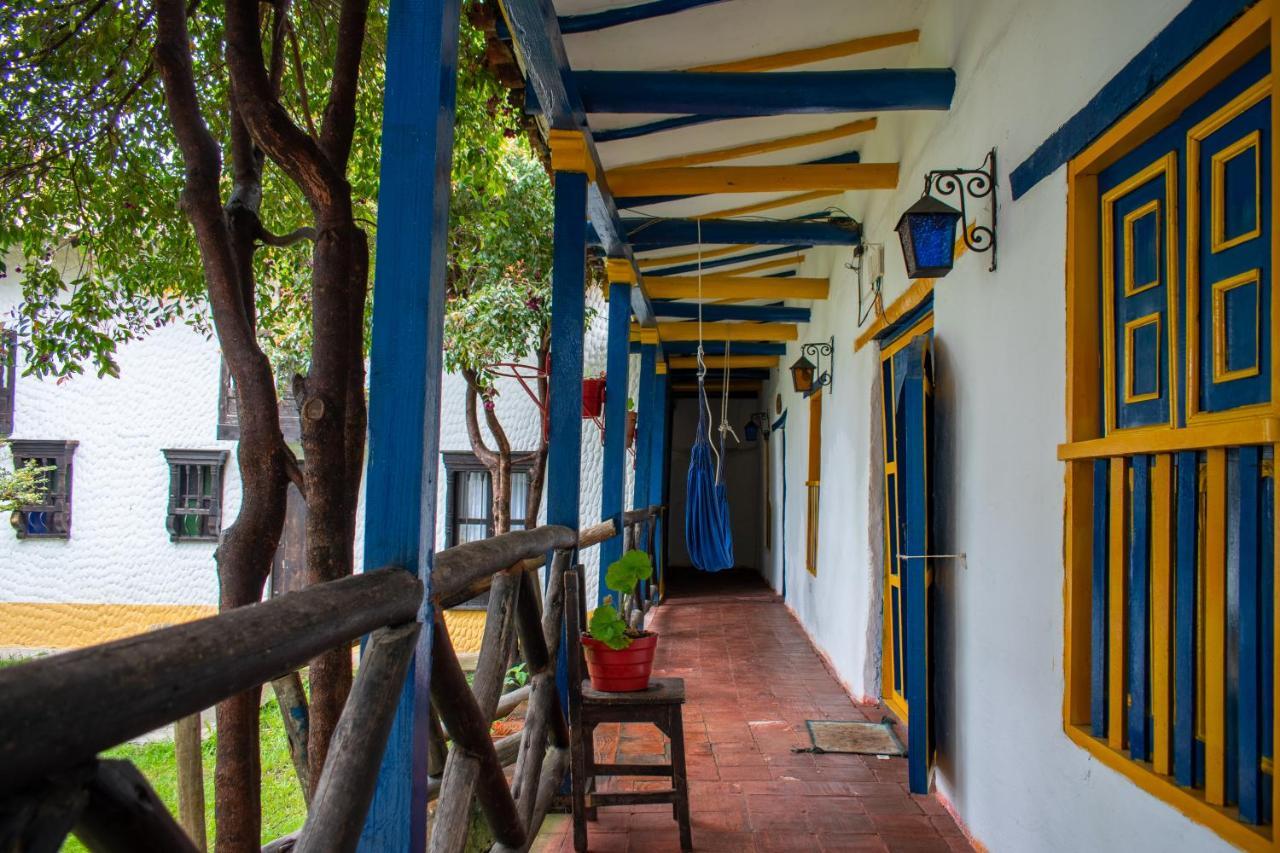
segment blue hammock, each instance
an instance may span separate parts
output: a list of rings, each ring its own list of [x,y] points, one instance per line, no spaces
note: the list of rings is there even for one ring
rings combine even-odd
[[[708,405],[703,379],[699,377],[699,418],[696,437],[691,450],[691,461],[687,476],[687,498],[685,520],[685,532],[687,549],[695,566],[702,571],[715,572],[733,568],[734,554],[726,487],[723,476],[724,432],[720,434],[719,466],[715,460],[708,434]]]

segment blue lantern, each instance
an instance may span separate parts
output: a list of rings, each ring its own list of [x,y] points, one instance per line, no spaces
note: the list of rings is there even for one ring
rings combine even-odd
[[[954,261],[956,222],[963,216],[960,211],[926,193],[903,213],[895,229],[900,238],[908,277],[912,279],[942,277],[951,271]]]
[[[744,425],[744,437],[746,441],[752,442],[756,441],[759,436],[759,428],[753,418]]]

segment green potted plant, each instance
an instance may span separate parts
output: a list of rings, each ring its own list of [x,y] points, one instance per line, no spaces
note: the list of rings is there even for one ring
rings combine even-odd
[[[643,690],[648,687],[658,637],[656,633],[632,629],[614,603],[614,596],[609,596],[590,615],[588,629],[581,639],[593,688],[603,692],[629,692]],[[615,593],[620,603],[624,595],[634,593],[638,583],[652,577],[653,567],[647,552],[631,549],[606,568],[605,586]]]

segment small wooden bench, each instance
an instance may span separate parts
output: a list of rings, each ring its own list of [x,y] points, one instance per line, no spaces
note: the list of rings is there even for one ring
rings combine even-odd
[[[587,617],[579,566],[565,572],[564,576],[569,668],[569,700],[574,847],[580,853],[587,850],[587,820],[596,820],[597,807],[656,803],[672,805],[674,817],[678,824],[682,850],[693,850],[691,833],[681,705],[685,702],[684,681],[679,678],[652,678],[648,690],[623,693],[600,692],[592,688],[589,680],[584,680],[585,666],[582,647],[578,639]],[[670,764],[597,764],[594,752],[594,732],[597,724],[614,723],[652,723],[670,740]],[[655,791],[601,792],[596,790],[596,779],[605,776],[663,776],[672,779],[672,788]]]

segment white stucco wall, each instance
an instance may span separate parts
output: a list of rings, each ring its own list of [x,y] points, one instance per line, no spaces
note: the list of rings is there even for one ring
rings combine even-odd
[[[1179,11],[1186,0],[1115,3],[1108,0],[972,0],[935,3],[912,65],[955,67],[959,84],[950,113],[885,115],[862,149],[863,162],[901,160],[899,191],[848,195],[841,206],[864,223],[867,242],[886,244],[885,305],[908,287],[893,227],[900,213],[917,198],[928,169],[977,166],[993,144],[999,155],[999,270],[988,273],[989,256],[965,256],[935,288],[938,493],[950,497],[939,521],[938,552],[967,552],[967,563],[937,562],[939,647],[935,707],[939,751],[936,784],[975,837],[996,851],[1228,849],[1219,837],[1143,791],[1069,742],[1062,730],[1063,661],[1063,467],[1054,454],[1064,435],[1066,186],[1063,168],[1016,202],[1010,199],[1008,173],[1075,112]],[[881,549],[878,354],[874,344],[856,353],[856,277],[844,267],[850,252],[822,249],[811,254],[800,274],[832,277],[831,299],[815,305],[813,322],[800,328],[803,342],[836,337],[835,388],[825,401],[819,572],[812,579],[803,568],[808,404],[792,393],[785,373],[767,387],[766,402],[780,392],[787,410],[786,600],[855,697],[879,695]],[[780,589],[781,549],[775,548],[765,575]],[[773,448],[773,491],[781,494],[780,448]],[[800,354],[794,343],[782,361],[787,365]],[[775,509],[775,547],[782,526]]]
[[[214,543],[172,543],[164,524],[169,480],[162,448],[230,450],[224,489],[224,525],[234,520],[241,499],[233,441],[216,441],[220,353],[216,342],[179,324],[165,328],[119,350],[120,378],[98,378],[93,372],[62,382],[18,376],[14,439],[50,439],[79,441],[74,457],[72,529],[68,540],[18,540],[6,524],[0,531],[0,603],[166,605],[216,605],[218,588],[213,557]],[[515,450],[536,448],[540,419],[536,407],[514,380],[500,380],[496,406]],[[583,421],[581,521],[584,527],[600,520],[602,451],[599,432],[591,422]],[[446,375],[442,390],[440,450],[470,451],[464,416],[465,383],[460,376]],[[605,305],[598,291],[592,289],[587,298],[598,314],[585,340],[584,372],[591,375],[603,371],[605,360]],[[5,316],[21,298],[17,275],[0,281],[0,316]],[[445,475],[440,465],[436,543],[445,543]],[[583,553],[590,584],[595,582],[598,548]],[[632,357],[631,396],[637,396],[639,357]],[[357,528],[357,564],[363,552],[363,515]],[[628,467],[626,505],[631,506],[633,471]],[[12,458],[6,449],[0,464],[9,467]]]
[[[0,529],[0,602],[84,603],[216,605],[217,590],[212,543],[172,543],[165,527],[169,474],[161,449],[231,449],[234,443],[216,441],[219,364],[217,345],[184,326],[171,326],[119,351],[120,379],[98,379],[92,370],[62,383],[19,376],[16,389],[15,439],[75,440],[71,537],[67,540],[18,540],[7,522]],[[233,518],[239,503],[239,479],[232,460],[226,474],[224,518]],[[0,282],[0,316],[8,312],[20,295],[15,277]],[[12,459],[6,448],[0,463],[10,467]]]

